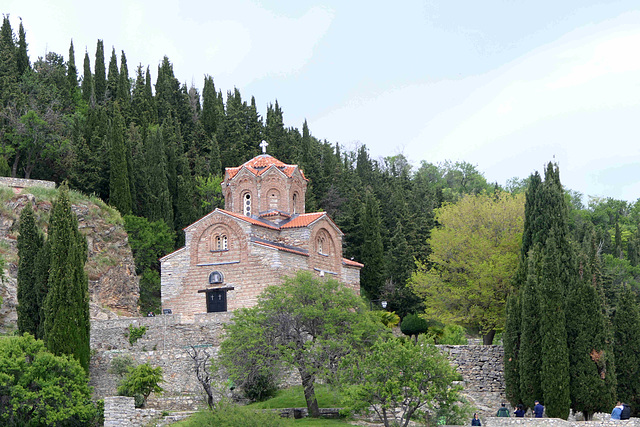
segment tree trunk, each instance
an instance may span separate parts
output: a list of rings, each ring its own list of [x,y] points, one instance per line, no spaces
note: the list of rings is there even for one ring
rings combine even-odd
[[[315,396],[314,385],[314,376],[310,374],[303,368],[299,368],[300,375],[302,380],[302,384],[304,389],[304,394],[307,405],[309,416],[317,419],[320,415],[318,404]]]
[[[16,178],[18,166],[20,158],[20,154],[17,150],[16,152],[14,162],[12,166],[12,170],[11,175],[12,178]]]
[[[483,345],[492,345],[495,334],[495,330],[492,330],[487,333],[487,334],[483,336]]]

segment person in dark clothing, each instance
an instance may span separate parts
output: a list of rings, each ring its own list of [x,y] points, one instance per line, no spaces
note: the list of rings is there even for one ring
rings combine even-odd
[[[518,404],[515,411],[514,410],[515,417],[524,417],[525,413],[524,409],[522,404]]]
[[[630,419],[631,409],[629,405],[625,403],[622,403],[622,410],[620,416],[620,420],[626,420]]]
[[[542,418],[543,416],[544,410],[544,406],[540,404],[538,400],[536,400],[535,403],[535,405],[533,409],[535,419],[536,418]]]
[[[501,406],[497,412],[496,416],[499,417],[510,417],[509,410],[506,408],[505,403],[502,403]]]
[[[474,415],[472,419],[471,424],[473,426],[481,426],[481,422],[479,418],[477,413],[474,413]]]

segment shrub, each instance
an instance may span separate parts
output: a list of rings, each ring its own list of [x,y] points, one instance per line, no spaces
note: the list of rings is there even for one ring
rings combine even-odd
[[[462,326],[456,325],[446,325],[443,329],[442,335],[437,344],[458,345],[467,345],[468,341],[465,335],[466,330]]]
[[[403,334],[410,336],[415,336],[417,342],[417,335],[425,333],[428,331],[428,323],[423,319],[416,314],[408,314],[402,321],[400,327]]]
[[[134,367],[134,362],[133,358],[129,355],[125,355],[121,356],[118,356],[113,359],[110,366],[108,370],[109,373],[114,374],[121,378],[124,378],[128,371]]]
[[[118,394],[122,396],[127,396],[134,397],[136,407],[144,407],[151,392],[162,393],[163,389],[159,385],[160,382],[164,382],[162,375],[162,369],[159,367],[154,368],[147,363],[129,369],[127,376],[121,382],[117,389]]]
[[[235,405],[227,402],[221,402],[216,406],[215,410],[211,411],[207,410],[199,412],[188,419],[178,424],[179,427],[205,427],[209,426],[222,427],[234,427],[238,426],[249,427],[270,427],[289,426],[294,425],[292,420],[280,418],[279,414],[275,412],[252,409],[244,406]]]
[[[138,339],[142,338],[145,334],[147,330],[146,326],[136,327],[131,324],[129,326],[128,334],[128,338],[131,345],[134,345],[137,341]]]

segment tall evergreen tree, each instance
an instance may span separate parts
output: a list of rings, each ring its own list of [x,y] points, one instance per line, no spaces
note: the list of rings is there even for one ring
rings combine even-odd
[[[505,394],[507,399],[513,407],[523,402],[520,391],[519,361],[520,335],[522,307],[519,298],[521,293],[515,292],[507,297],[506,310],[506,319],[505,330],[503,334],[504,362]]]
[[[36,294],[36,300],[39,311],[38,315],[39,321],[37,331],[35,335],[36,338],[44,340],[45,334],[45,314],[46,310],[45,303],[49,287],[48,283],[49,275],[49,269],[51,257],[50,245],[48,240],[46,240],[41,248],[38,252],[35,264],[35,278],[34,286]]]
[[[44,242],[44,237],[37,227],[33,210],[30,203],[27,203],[20,215],[19,232],[17,243],[19,262],[18,262],[17,285],[17,293],[18,305],[17,310],[18,318],[17,320],[18,330],[20,334],[27,332],[37,337],[38,328],[40,321],[40,308],[38,305],[38,300],[35,276],[37,255]]]
[[[16,47],[14,43],[14,37],[8,15],[4,15],[2,25],[0,28],[0,107],[4,107],[12,100],[16,99],[19,93],[18,86],[18,70],[16,58]]]
[[[104,49],[103,40],[98,40],[97,45],[95,58],[94,81],[94,91],[96,99],[96,102],[101,103],[104,101],[105,97],[107,84],[106,77],[106,71],[104,55]]]
[[[67,60],[67,76],[69,92],[69,100],[74,107],[77,101],[78,89],[78,75],[76,66],[75,61],[75,56],[73,43],[72,39],[70,43],[68,62]]]
[[[169,227],[173,228],[174,220],[172,203],[167,176],[167,159],[166,159],[162,128],[155,126],[149,132],[145,149],[146,164],[148,165],[148,191],[146,195],[146,213],[144,216],[151,221],[164,220]]]
[[[365,198],[362,228],[365,230],[362,252],[362,257],[361,261],[364,265],[361,274],[361,287],[364,291],[366,296],[372,299],[379,299],[383,286],[384,277],[383,272],[384,266],[383,251],[384,251],[380,227],[380,216],[378,202],[370,192],[367,192]]]
[[[217,99],[217,95],[213,79],[210,75],[205,76],[203,92],[202,111],[201,120],[206,133],[209,138],[211,138],[217,133],[218,123],[221,119],[218,115],[217,105],[216,107]]]
[[[95,101],[94,87],[93,82],[93,77],[90,66],[90,61],[89,57],[88,52],[85,51],[84,61],[83,68],[83,76],[81,85],[82,97],[88,104],[92,104],[92,99]]]
[[[45,327],[44,340],[48,350],[57,355],[68,354],[77,359],[86,371],[88,371],[90,354],[90,327],[88,281],[84,268],[87,257],[87,243],[85,237],[79,232],[77,219],[71,207],[67,184],[60,186],[58,197],[52,210],[49,227],[50,257],[49,287],[45,302]]]
[[[118,92],[119,75],[116,52],[114,47],[112,47],[112,54],[110,58],[107,77],[106,98],[109,100],[115,100]]]
[[[640,354],[638,350],[640,346],[640,309],[638,305],[637,297],[629,285],[623,285],[619,291],[615,313],[613,319],[614,340],[613,345],[615,357],[617,380],[617,399],[631,405],[635,416],[640,412]]]
[[[122,51],[118,84],[116,98],[120,105],[125,122],[127,126],[131,119],[130,115],[131,93],[131,88],[126,57],[124,51]]]
[[[19,31],[18,44],[18,48],[16,57],[17,63],[17,71],[19,76],[23,75],[25,71],[30,70],[31,66],[28,54],[28,45],[26,41],[26,36],[24,28],[21,20],[20,19]]]
[[[123,121],[117,103],[113,109],[109,132],[110,162],[109,201],[110,205],[114,206],[123,215],[131,213],[132,209],[131,192],[129,180],[129,174],[127,162],[127,152],[124,137],[124,128]]]

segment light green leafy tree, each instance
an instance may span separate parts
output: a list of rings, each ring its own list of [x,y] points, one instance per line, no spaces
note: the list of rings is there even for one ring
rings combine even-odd
[[[35,339],[29,334],[19,337],[6,337],[0,340],[0,420],[0,424],[6,426],[42,426],[91,425],[96,415],[96,408],[91,399],[91,389],[88,385],[88,376],[78,361],[66,355],[56,356],[46,350],[43,342]]]
[[[317,378],[335,379],[337,363],[344,356],[368,347],[386,328],[367,314],[362,300],[349,289],[333,279],[323,280],[308,272],[300,271],[296,276],[286,279],[282,285],[268,287],[259,298],[258,304],[254,308],[235,311],[235,323],[227,326],[227,336],[221,347],[219,356],[221,365],[225,367],[234,382],[243,381],[247,366],[252,369],[265,363],[275,366],[279,362],[296,369],[300,375],[309,414],[313,417],[320,416],[314,388]]]
[[[433,252],[429,255],[429,263],[418,263],[418,270],[411,276],[409,284],[414,292],[424,300],[426,317],[446,324],[455,323],[478,329],[484,336],[484,344],[491,344],[495,332],[504,329],[506,299],[511,290],[511,278],[517,270],[524,219],[524,195],[497,194],[465,195],[458,202],[447,204],[436,210],[436,221],[440,226],[432,230],[429,242]]]
[[[159,384],[164,381],[161,367],[153,367],[147,363],[129,369],[128,373],[123,379],[117,389],[119,395],[124,396],[136,397],[136,407],[144,407],[151,392],[158,393],[162,393],[164,390]]]
[[[448,424],[460,423],[465,416],[465,406],[458,403],[463,400],[460,394],[462,387],[454,384],[457,375],[454,367],[450,365],[446,357],[433,344],[428,344],[423,336],[416,345],[410,341],[393,338],[378,340],[370,350],[361,354],[351,354],[342,359],[340,373],[344,385],[343,402],[346,409],[358,413],[366,413],[373,410],[385,426],[407,426],[412,419],[437,420],[444,416]]]

